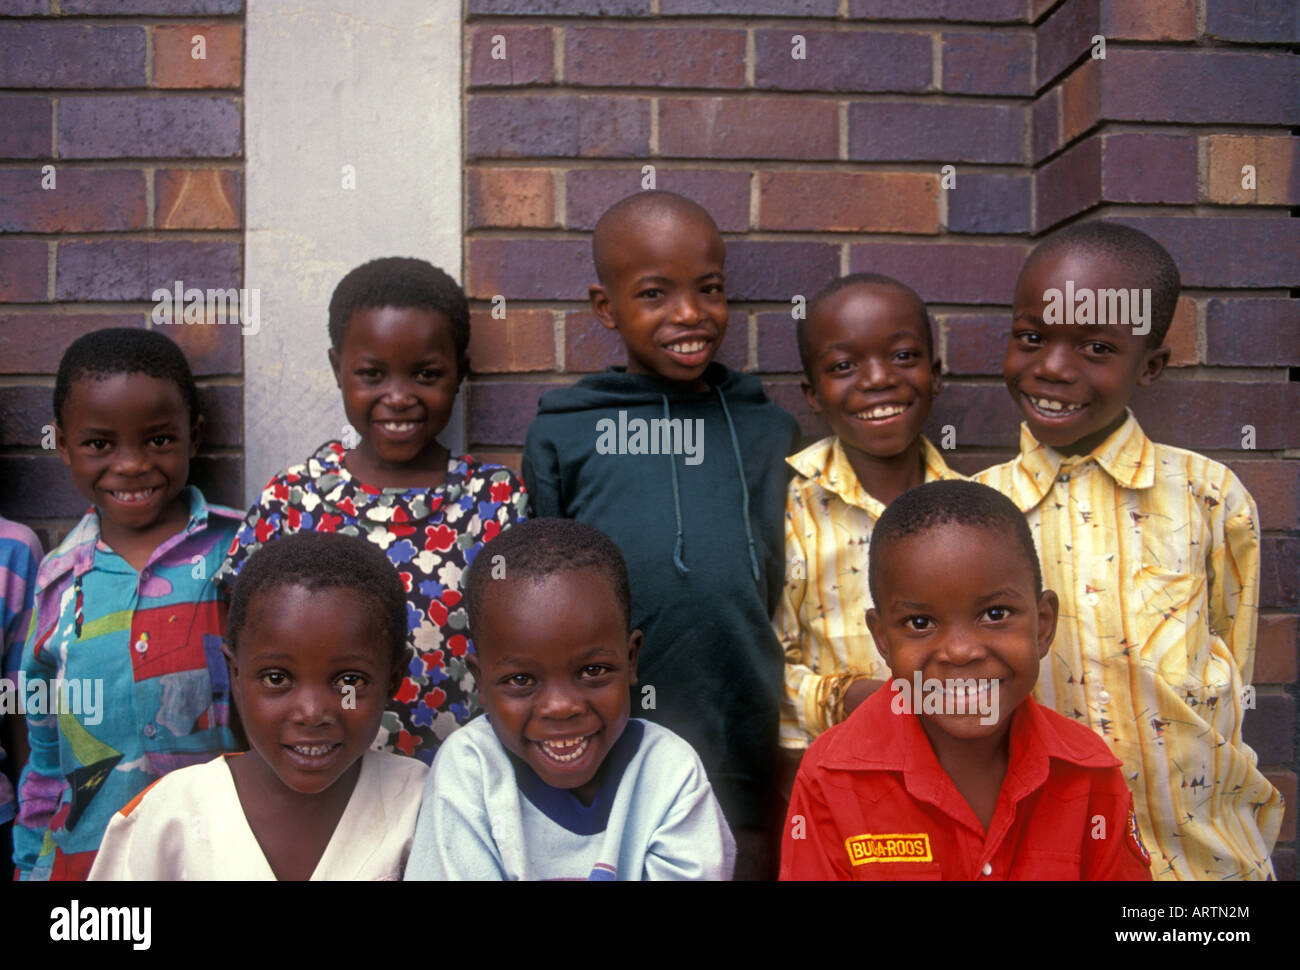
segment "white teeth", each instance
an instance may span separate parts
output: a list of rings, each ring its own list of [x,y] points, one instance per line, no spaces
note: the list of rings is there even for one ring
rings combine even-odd
[[[302,755],[312,757],[317,757],[322,756],[328,753],[333,749],[334,745],[327,744],[314,746],[302,745],[296,745],[292,746],[292,750]]]
[[[861,412],[857,412],[856,418],[871,420],[892,417],[903,413],[906,409],[906,405],[896,404],[889,405],[879,405]]]
[[[576,738],[536,742],[546,755],[551,759],[562,762],[567,762],[575,760],[584,754],[589,742],[589,736]]]
[[[688,354],[698,352],[702,350],[707,346],[707,342],[701,341],[684,341],[668,345],[668,349],[678,353]]]
[[[1030,400],[1034,407],[1040,410],[1061,413],[1068,413],[1081,410],[1085,405],[1072,405],[1065,402],[1057,401],[1051,399],[1035,397],[1029,397]]]
[[[127,491],[115,490],[111,492],[114,498],[120,502],[126,503],[143,502],[158,489],[154,488],[141,489],[143,490]]]
[[[388,422],[380,422],[380,426],[393,433],[402,433],[410,430],[417,426],[415,422],[400,422],[390,421]]]

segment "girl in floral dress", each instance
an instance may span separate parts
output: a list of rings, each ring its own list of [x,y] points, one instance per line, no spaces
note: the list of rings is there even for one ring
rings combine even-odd
[[[371,261],[351,271],[337,286],[329,306],[330,359],[349,422],[361,438],[351,449],[338,440],[326,441],[307,460],[273,477],[247,515],[217,579],[229,584],[248,556],[278,536],[308,529],[362,536],[382,549],[400,573],[408,604],[408,639],[415,652],[395,697],[389,701],[374,748],[416,757],[430,764],[440,742],[478,712],[477,693],[464,659],[472,649],[461,593],[461,576],[486,542],[526,516],[527,497],[521,481],[506,467],[479,463],[469,456],[454,457],[435,439],[449,421],[460,383],[468,371],[469,313],[463,290],[446,273],[421,260],[395,257]]]

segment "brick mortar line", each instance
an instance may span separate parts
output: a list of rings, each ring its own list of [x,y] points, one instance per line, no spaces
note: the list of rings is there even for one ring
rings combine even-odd
[[[149,157],[129,159],[114,159],[34,157],[30,158],[0,158],[0,171],[18,171],[28,169],[39,169],[42,165],[56,163],[58,168],[80,171],[141,171],[150,167],[174,167],[170,165],[156,166],[156,162],[168,160]],[[243,172],[244,166],[232,160],[205,158],[191,160],[182,167],[209,170]]]
[[[790,30],[797,33],[804,28],[832,33],[904,33],[908,34],[953,33],[987,36],[991,29],[999,34],[1034,36],[1035,26],[1026,22],[1009,21],[871,20],[836,15],[820,17],[797,15],[790,16],[750,14],[577,15],[573,16],[484,13],[480,14],[466,13],[462,22],[469,27],[540,27],[551,26],[643,30],[684,30],[697,29],[747,30]]]
[[[0,96],[46,96],[104,98],[128,96],[135,97],[148,96],[146,100],[160,100],[206,96],[242,100],[242,86],[235,88],[195,87],[191,88],[175,88],[137,87],[0,87]]]
[[[67,231],[41,232],[33,231],[7,232],[0,235],[0,239],[8,241],[44,241],[53,243],[100,242],[120,241],[125,242],[153,241],[160,242],[242,242],[243,229],[202,230],[190,229],[162,229],[147,227],[141,229],[90,231]],[[198,238],[189,238],[200,233],[208,233]]]
[[[539,82],[535,84],[507,85],[479,85],[466,88],[470,97],[489,98],[505,98],[513,96],[566,96],[640,99],[661,98],[692,99],[713,99],[730,95],[761,100],[814,100],[833,101],[841,99],[864,103],[903,102],[920,104],[955,105],[1032,108],[1035,98],[1029,95],[989,95],[929,90],[911,91],[862,91],[800,88],[796,89],[757,87],[721,87],[615,86],[605,85],[585,86]],[[151,89],[156,93],[171,93],[188,91],[220,91],[229,89]],[[0,89],[0,95],[13,90],[24,91],[31,89]]]
[[[845,159],[806,160],[761,158],[748,159],[713,158],[657,155],[652,159],[658,170],[682,172],[701,170],[729,172],[758,171],[790,172],[794,174],[833,172],[851,174],[925,174],[937,176],[943,164],[955,164],[974,170],[968,174],[988,175],[999,174],[1031,176],[1033,172],[1020,165],[1009,163],[997,163],[934,161],[856,161]],[[554,172],[631,171],[643,163],[634,158],[566,158],[555,156],[538,156],[531,158],[478,156],[464,161],[466,171],[506,169],[548,169]],[[124,160],[122,164],[114,167],[131,168],[130,160]],[[221,167],[221,160],[212,160],[210,167]],[[0,159],[0,167],[25,167],[17,164],[8,166]]]

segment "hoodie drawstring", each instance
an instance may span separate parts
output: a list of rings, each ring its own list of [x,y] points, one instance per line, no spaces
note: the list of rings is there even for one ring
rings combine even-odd
[[[721,404],[728,426],[741,485],[742,499],[742,513],[753,577],[756,583],[760,581],[760,573],[751,526],[749,511],[749,497],[746,477],[738,441],[733,422],[725,398],[720,387],[714,387]]]
[[[690,572],[682,557],[684,542],[684,536],[680,498],[680,490],[675,458],[669,449],[668,457],[670,463],[676,522],[676,536],[673,555],[674,566],[681,575],[685,575]],[[665,421],[670,420],[669,402],[667,395],[661,395]]]

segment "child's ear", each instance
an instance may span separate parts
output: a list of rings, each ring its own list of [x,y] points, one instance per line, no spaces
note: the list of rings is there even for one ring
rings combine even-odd
[[[883,622],[877,610],[873,607],[866,610],[866,622],[875,644],[877,650],[887,666],[891,665],[889,644],[885,635]]]
[[[639,651],[643,642],[643,634],[641,630],[637,629],[630,634],[628,642],[629,660],[629,684],[637,684],[637,663],[639,655]]]
[[[191,431],[189,458],[193,459],[197,454],[202,438],[203,431],[205,424],[205,417],[200,413],[194,420]]]
[[[608,329],[617,330],[617,325],[610,311],[611,300],[607,291],[601,284],[589,286],[589,299],[593,312],[601,324]]]
[[[330,348],[327,353],[331,368],[336,382],[336,386],[341,389],[340,371],[340,365],[339,356],[337,352],[334,348]]]
[[[476,688],[478,690],[481,683],[481,667],[477,656],[472,653],[466,653],[465,660],[466,665],[474,679]]]
[[[801,379],[800,386],[811,411],[816,414],[821,414],[823,411],[823,406],[813,384],[806,377]]]
[[[232,695],[238,706],[242,709],[242,685],[239,678],[239,670],[236,655],[227,640],[223,637],[221,644],[221,651],[227,664]]]
[[[66,436],[61,424],[57,419],[54,425],[56,432],[55,445],[57,451],[65,465],[70,467],[71,463],[69,450]]]
[[[1146,353],[1138,380],[1138,386],[1148,386],[1154,383],[1162,374],[1171,356],[1171,349],[1166,346],[1161,346]]]
[[[1039,598],[1037,607],[1038,617],[1038,655],[1040,659],[1046,656],[1049,651],[1056,632],[1059,610],[1059,599],[1056,593],[1049,589],[1044,589]]]
[[[931,388],[932,396],[937,396],[942,389],[942,360],[938,358],[934,358],[931,368]]]

